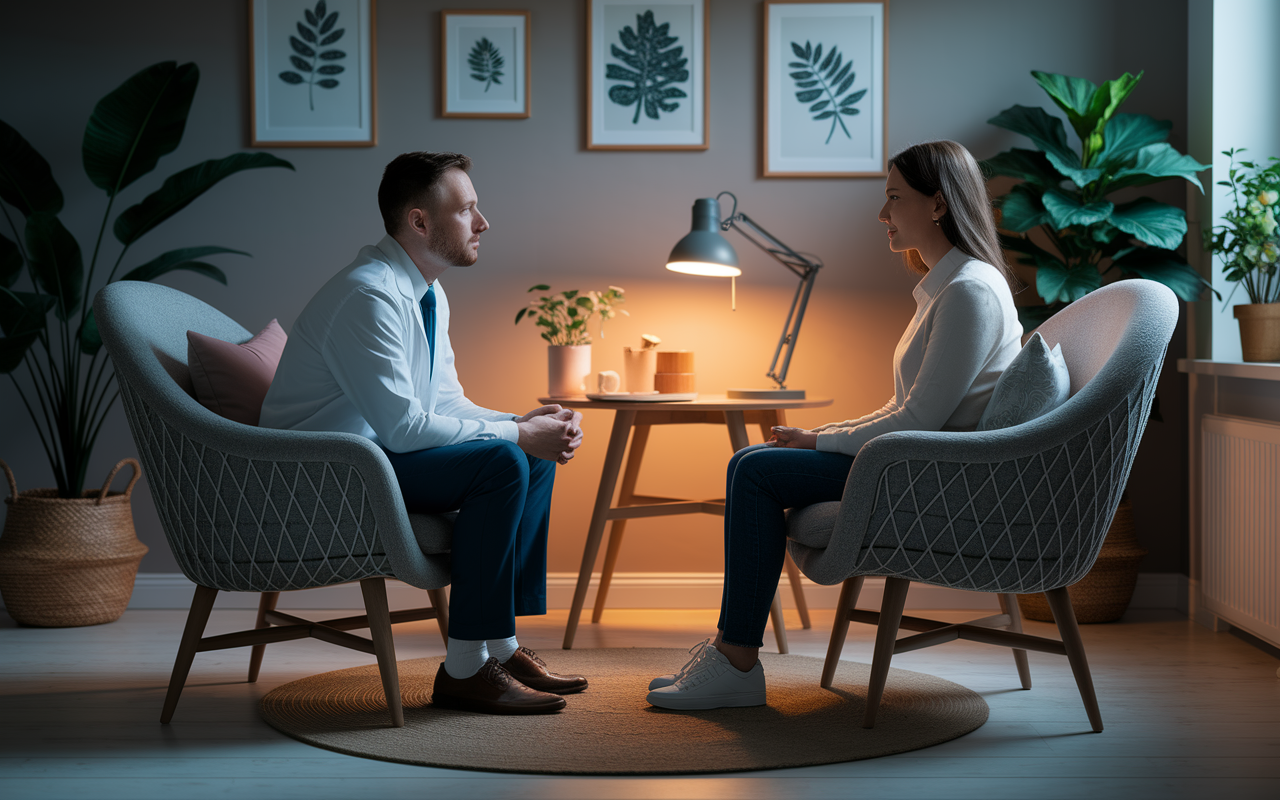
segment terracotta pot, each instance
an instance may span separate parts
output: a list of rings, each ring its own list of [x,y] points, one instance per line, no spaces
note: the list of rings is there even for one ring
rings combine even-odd
[[[1280,303],[1268,303],[1266,304],[1242,304],[1233,307],[1233,314],[1239,322],[1243,356],[1245,362],[1263,362],[1280,361]]]
[[[548,359],[549,395],[554,398],[580,396],[586,392],[586,381],[591,372],[591,345],[548,345]]]
[[[1067,588],[1078,623],[1098,623],[1115,621],[1124,614],[1132,598],[1136,585],[1139,561],[1149,552],[1141,547],[1136,538],[1131,504],[1127,497],[1122,498],[1097,560],[1092,568],[1081,581]],[[1024,618],[1052,623],[1053,616],[1043,593],[1018,595],[1018,606]]]
[[[11,469],[0,460],[12,495],[5,500],[9,507],[0,541],[0,591],[9,615],[20,624],[50,627],[84,626],[111,622],[122,616],[132,594],[139,562],[149,549],[136,538],[130,507],[130,494],[141,472],[135,459],[124,459],[114,467],[100,491],[84,491],[82,498],[60,498],[56,489],[33,489],[19,493]],[[134,473],[124,492],[108,491],[121,467],[131,466]]]

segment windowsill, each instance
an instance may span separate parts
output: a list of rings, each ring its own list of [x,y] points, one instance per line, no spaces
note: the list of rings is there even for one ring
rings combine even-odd
[[[1231,362],[1206,359],[1183,359],[1177,361],[1178,371],[1184,373],[1273,381],[1280,381],[1280,362]]]

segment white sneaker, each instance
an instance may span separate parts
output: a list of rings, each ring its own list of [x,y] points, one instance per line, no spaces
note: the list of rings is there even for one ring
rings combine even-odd
[[[706,710],[719,708],[757,706],[766,704],[765,680],[762,664],[757,660],[751,670],[744,672],[738,670],[709,642],[685,671],[684,675],[668,686],[658,688],[648,692],[647,701],[657,707],[679,710]]]
[[[677,673],[660,676],[653,679],[650,683],[648,688],[652,690],[671,685],[683,677],[702,656],[707,646],[711,643],[710,637],[693,646],[689,651],[693,656]]]

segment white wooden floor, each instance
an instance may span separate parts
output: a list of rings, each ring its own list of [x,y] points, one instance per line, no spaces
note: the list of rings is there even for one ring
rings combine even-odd
[[[0,798],[242,798],[527,798],[971,798],[1280,798],[1280,682],[1277,658],[1228,633],[1214,634],[1170,612],[1131,612],[1124,622],[1082,627],[1107,730],[1092,734],[1064,657],[1030,653],[1035,689],[1021,692],[1009,651],[961,642],[898,656],[893,665],[951,679],[982,693],[991,707],[990,722],[972,734],[932,748],[881,759],[802,769],[699,777],[621,778],[518,776],[404,766],[330,753],[286,738],[259,720],[255,703],[268,689],[309,674],[371,662],[373,658],[310,640],[271,645],[257,685],[244,684],[247,649],[199,654],[172,725],[158,724],[162,698],[185,614],[177,611],[134,611],[110,625],[70,629],[20,628],[0,613]],[[582,624],[576,646],[688,646],[712,630],[713,611],[608,611],[601,625]],[[521,619],[520,640],[545,655],[553,668],[567,612],[557,611],[544,618]],[[398,656],[403,659],[443,653],[434,623],[397,625]],[[810,632],[790,616],[792,653],[824,655],[832,612],[817,611]],[[843,656],[869,662],[873,631],[855,623]],[[210,633],[252,625],[252,612],[215,610]],[[1029,623],[1030,632],[1050,631],[1050,625]]]

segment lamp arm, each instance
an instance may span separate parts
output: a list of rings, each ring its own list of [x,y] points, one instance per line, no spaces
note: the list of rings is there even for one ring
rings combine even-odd
[[[736,211],[736,197],[727,192],[734,198],[734,209],[727,218],[720,223],[722,230],[734,229],[800,278],[799,282],[772,360],[766,375],[777,384],[779,389],[785,389],[786,377],[817,272],[823,266],[821,261],[805,257],[782,242],[745,214]],[[780,358],[783,362],[780,371],[778,365]]]

